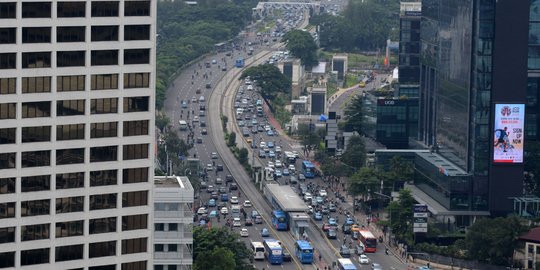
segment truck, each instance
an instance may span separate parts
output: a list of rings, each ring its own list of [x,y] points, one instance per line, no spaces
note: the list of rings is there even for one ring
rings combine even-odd
[[[241,210],[241,209],[240,205],[232,205],[231,210],[231,214],[232,218],[240,218]]]

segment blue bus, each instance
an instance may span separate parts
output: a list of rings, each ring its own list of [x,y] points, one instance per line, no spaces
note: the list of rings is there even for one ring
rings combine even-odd
[[[286,212],[279,210],[274,210],[272,213],[272,224],[276,230],[284,231],[289,230],[288,214]]]
[[[265,239],[263,243],[265,248],[265,253],[268,260],[270,264],[282,264],[283,262],[283,250],[279,241],[274,239]]]
[[[345,259],[341,258],[343,259],[338,259],[338,265],[337,265],[339,270],[357,270],[356,266],[354,265],[350,259]]]
[[[315,176],[315,167],[311,162],[306,160],[302,162],[302,172],[306,178],[314,178]]]
[[[242,58],[238,58],[237,60],[236,58],[235,65],[237,68],[241,68],[244,67],[244,59]]]
[[[295,245],[295,250],[296,256],[300,261],[301,263],[306,264],[311,264],[313,261],[313,252],[314,252],[313,248],[309,242],[304,240],[298,240]]]

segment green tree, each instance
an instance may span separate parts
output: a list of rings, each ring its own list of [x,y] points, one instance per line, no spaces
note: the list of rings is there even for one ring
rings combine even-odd
[[[354,196],[361,196],[365,197],[369,196],[373,192],[377,191],[380,184],[378,173],[375,169],[368,167],[363,167],[355,173],[350,177],[348,179],[349,193]]]
[[[235,146],[236,144],[236,134],[235,132],[231,132],[228,137],[227,145],[230,146]]]
[[[363,99],[361,95],[355,95],[350,101],[346,107],[344,111],[344,117],[346,122],[345,127],[345,131],[349,132],[354,131],[358,132],[360,134],[367,134],[364,130],[365,126],[364,112],[364,108]]]
[[[523,224],[522,220],[515,216],[510,217],[486,218],[478,220],[468,229],[464,242],[468,258],[480,260],[499,265],[507,265],[514,251],[518,244],[518,240],[521,235],[529,229]]]
[[[298,126],[298,130],[297,132],[300,137],[300,140],[302,145],[306,151],[307,155],[309,156],[312,150],[316,149],[319,144],[321,140],[319,136],[317,134],[310,125],[306,124],[299,124]]]
[[[355,38],[358,32],[355,26],[343,16],[334,16],[326,13],[322,15],[318,15],[310,18],[310,24],[319,26],[319,38],[320,46],[329,50],[336,50],[344,52],[353,52],[356,46],[355,42]]]
[[[306,31],[298,30],[291,30],[284,35],[282,41],[286,43],[286,48],[290,51],[292,55],[300,59],[302,64],[307,67],[311,67],[318,64],[318,58],[317,53],[318,47],[310,33]]]
[[[249,154],[247,149],[245,148],[241,148],[238,153],[238,159],[241,164],[247,164],[248,162],[248,154]]]
[[[168,126],[170,123],[170,118],[169,118],[165,115],[161,113],[159,113],[156,115],[155,124],[161,132],[164,132],[164,128]]]
[[[235,256],[233,252],[225,247],[219,247],[212,250],[204,251],[198,256],[194,266],[195,269],[208,270],[232,270],[236,268]]]
[[[280,72],[278,68],[274,65],[266,64],[250,67],[244,70],[241,75],[240,80],[245,79],[248,75],[251,79],[255,79],[257,86],[261,88],[260,92],[264,99],[269,100],[274,100],[278,95],[280,93],[290,96],[291,91],[291,80]]]
[[[196,268],[201,270],[210,269],[249,269],[248,260],[250,256],[250,253],[243,241],[240,241],[238,234],[226,228],[216,228],[206,229],[206,227],[195,227],[193,230],[194,239],[193,244],[193,259],[196,263],[200,261],[207,261],[216,265],[217,268]],[[233,257],[235,263],[233,268],[223,268],[231,265],[227,255],[223,256],[228,258],[226,258],[215,260],[210,260],[208,256],[207,258],[208,252],[213,253],[213,251],[221,248],[227,250],[233,253]],[[207,266],[205,263],[203,266]]]
[[[365,143],[362,137],[355,135],[356,136],[351,136],[348,143],[345,151],[342,155],[340,159],[341,161],[350,166],[355,168],[359,168],[365,166],[366,162],[366,156]]]
[[[398,237],[398,239],[405,241],[409,244],[413,244],[413,236],[412,227],[409,225],[412,223],[413,213],[413,205],[416,203],[409,189],[402,189],[399,193],[399,200],[390,202],[386,210],[390,216],[390,226],[392,229],[392,233]]]

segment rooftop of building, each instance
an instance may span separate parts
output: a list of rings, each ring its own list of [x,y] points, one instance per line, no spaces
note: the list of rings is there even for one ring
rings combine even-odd
[[[520,237],[520,240],[525,240],[523,241],[531,242],[540,243],[540,227],[537,227],[530,230],[524,235]]]
[[[317,66],[313,66],[312,69],[312,73],[320,74],[324,74],[326,71],[326,62],[319,62]]]
[[[447,176],[461,176],[468,175],[468,173],[453,163],[443,157],[439,153],[428,151],[430,152],[416,152],[417,156],[432,164],[434,166],[438,168],[441,172]]]
[[[155,187],[162,188],[179,188],[187,190],[193,190],[193,188],[190,182],[188,177],[184,176],[154,176],[154,183]]]

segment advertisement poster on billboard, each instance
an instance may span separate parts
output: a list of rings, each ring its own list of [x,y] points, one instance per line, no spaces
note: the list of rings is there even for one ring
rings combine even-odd
[[[495,104],[495,116],[493,138],[493,163],[523,163],[524,122],[525,118],[525,104]]]

